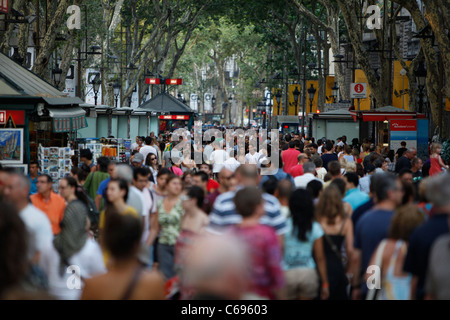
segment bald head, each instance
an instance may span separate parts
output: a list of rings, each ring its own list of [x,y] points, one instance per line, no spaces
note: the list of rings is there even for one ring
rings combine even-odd
[[[185,266],[182,270],[180,276],[181,283],[193,289],[198,294],[212,294],[227,299],[233,299],[238,300],[243,298],[243,295],[247,290],[249,282],[249,266],[248,255],[245,246],[234,237],[227,235],[213,235],[207,234],[197,238],[195,243],[187,249],[186,255]]]
[[[19,173],[9,173],[5,185],[4,191],[4,195],[6,200],[12,203],[16,206],[18,210],[21,210],[28,205],[28,197],[30,189],[30,183],[29,179],[25,176]]]
[[[251,164],[242,164],[236,169],[235,174],[237,181],[238,184],[246,186],[256,186],[258,183],[258,172],[256,166]]]

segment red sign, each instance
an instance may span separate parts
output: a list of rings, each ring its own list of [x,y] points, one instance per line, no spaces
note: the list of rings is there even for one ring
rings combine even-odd
[[[22,110],[0,110],[0,124],[6,124],[8,121],[10,117],[11,119],[15,125],[24,125],[25,123],[25,112]]]
[[[364,90],[364,86],[360,84],[357,84],[355,87],[355,92],[358,93],[362,93]]]
[[[0,0],[0,12],[3,13],[9,13],[9,0]]]
[[[160,84],[160,79],[158,78],[145,78],[145,83],[148,84]]]
[[[390,123],[390,127],[391,131],[417,131],[417,121],[415,120],[391,120]]]
[[[176,79],[166,79],[165,81],[166,85],[181,85],[182,83],[182,79],[178,79],[180,78]]]
[[[163,120],[189,120],[189,116],[187,115],[162,115],[158,117],[160,118],[158,119]]]

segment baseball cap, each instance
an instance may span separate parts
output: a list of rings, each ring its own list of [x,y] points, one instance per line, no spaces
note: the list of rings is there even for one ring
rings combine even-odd
[[[133,162],[137,162],[139,163],[144,161],[144,157],[143,154],[142,154],[138,152],[139,153],[136,153],[133,157],[132,163]]]

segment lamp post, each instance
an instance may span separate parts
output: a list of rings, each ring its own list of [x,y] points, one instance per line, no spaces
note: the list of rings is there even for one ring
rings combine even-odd
[[[334,82],[334,84],[332,88],[331,87],[333,99],[333,103],[336,103],[337,98],[339,94],[339,85],[338,87],[337,82]]]
[[[94,93],[94,97],[95,105],[97,105],[97,98],[101,83],[101,81],[99,75],[100,74],[96,74],[96,75],[93,79],[91,83],[92,84]]]
[[[214,95],[212,98],[212,111],[213,115],[215,113],[215,109],[216,99]]]
[[[419,92],[419,113],[423,113],[423,91],[425,87],[425,83],[426,79],[427,71],[425,68],[424,63],[425,62],[421,61],[415,71],[416,82],[418,86]]]
[[[312,83],[311,86],[308,90],[307,90],[309,98],[310,104],[310,112],[312,112],[312,107],[314,98],[316,91],[316,87],[315,89]],[[304,117],[302,117],[302,135],[304,138]],[[310,126],[309,130],[310,134],[308,135],[311,135],[312,127],[311,129],[311,124],[310,122]],[[319,110],[319,109],[317,109],[317,113],[321,112]]]
[[[277,90],[277,94],[276,92],[275,96],[277,103],[277,115],[280,115],[280,109],[281,99],[282,95],[281,90]]]
[[[272,125],[272,113],[273,115],[272,106],[272,101],[273,97],[271,92],[269,91],[267,91],[266,96],[266,101],[268,101],[269,111],[269,124],[268,128],[271,129]],[[266,104],[267,106],[267,103]]]
[[[117,108],[118,101],[118,97],[120,94],[121,86],[118,80],[116,80],[113,85],[113,89],[115,101],[115,108]]]
[[[58,87],[61,80],[62,70],[57,65],[52,71],[52,75],[53,81],[56,87]]]
[[[300,92],[298,89],[298,88],[296,85],[294,92],[293,90],[293,95],[295,106],[295,115],[298,116],[298,103]]]

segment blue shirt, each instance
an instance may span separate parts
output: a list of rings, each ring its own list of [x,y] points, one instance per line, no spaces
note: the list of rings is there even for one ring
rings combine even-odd
[[[381,210],[373,209],[364,214],[364,216],[359,219],[355,228],[356,229],[355,234],[354,245],[355,249],[360,249],[362,253],[361,273],[365,274],[372,255],[380,242],[387,237],[388,231],[394,211],[388,210]],[[368,292],[365,283],[362,287],[362,293]]]
[[[284,270],[287,270],[297,268],[315,268],[316,266],[313,256],[313,247],[315,241],[324,235],[324,232],[321,226],[318,222],[313,222],[312,229],[306,233],[307,241],[300,241],[297,235],[297,231],[294,227],[292,218],[287,218],[287,228],[288,230],[285,236],[284,247],[284,255],[282,265]]]
[[[107,186],[111,179],[111,177],[109,177],[101,182],[97,191],[97,195],[102,195],[106,200],[106,190]]]
[[[375,205],[372,197],[367,202],[360,206],[352,213],[351,217],[353,224],[353,226],[356,226],[357,223],[362,216],[371,209]],[[356,230],[354,227],[354,235],[356,231]]]
[[[424,289],[428,265],[428,260],[432,245],[438,237],[449,232],[448,218],[448,214],[434,214],[431,212],[430,218],[423,224],[415,229],[411,235],[403,269],[405,272],[409,272],[418,277],[418,281],[415,299],[423,299],[425,294]]]
[[[230,191],[219,195],[216,199],[212,210],[209,216],[210,220],[210,227],[213,229],[219,229],[242,223],[242,216],[235,210],[234,197],[237,191],[237,190],[234,191]],[[281,206],[277,198],[267,193],[263,193],[265,215],[260,218],[260,223],[266,225],[273,227],[278,235],[286,234],[287,230],[286,219],[281,213]]]
[[[276,179],[278,181],[285,179],[289,179],[292,183],[294,186],[295,184],[294,179],[291,175],[287,173],[282,169],[278,169],[278,171],[273,175]],[[268,180],[270,175],[263,175],[260,182],[259,186],[262,187],[263,184]]]
[[[37,192],[37,178],[41,175],[39,174],[38,173],[38,177],[34,178],[34,179],[29,176],[31,175],[28,175],[28,177],[30,181],[30,190],[29,195],[36,194]]]
[[[355,210],[360,206],[365,203],[369,200],[369,198],[368,194],[361,191],[356,188],[354,188],[349,190],[346,192],[346,196],[342,200],[345,201],[349,203],[354,211]]]

